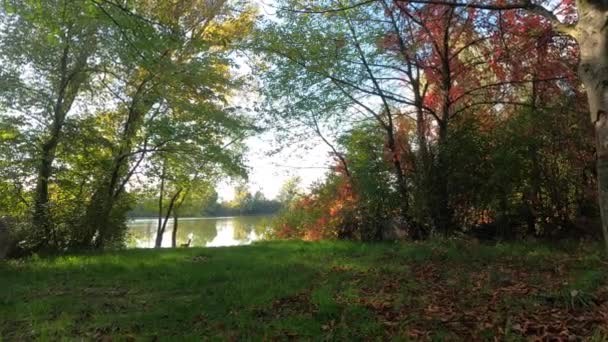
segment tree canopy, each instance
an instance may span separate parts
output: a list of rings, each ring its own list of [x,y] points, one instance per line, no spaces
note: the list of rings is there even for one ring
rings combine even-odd
[[[130,211],[149,212],[153,202],[158,219],[157,235],[162,236],[169,221],[187,213],[249,213],[276,210],[283,202],[283,213],[273,228],[277,237],[383,239],[398,236],[421,240],[434,235],[475,234],[504,238],[578,236],[595,236],[602,230],[608,247],[607,132],[606,4],[596,0],[565,1],[537,0],[510,1],[396,0],[308,1],[278,0],[270,6],[276,11],[270,16],[241,0],[186,1],[108,0],[68,1],[4,0],[0,6],[0,195],[0,215],[13,219],[21,250],[35,251],[120,246],[125,240],[126,220]],[[263,194],[238,186],[234,201],[217,205],[216,183],[225,178],[244,180],[247,176],[245,138],[263,131],[272,132],[279,148],[323,143],[331,152],[332,170],[308,192],[300,190],[295,179],[285,185],[278,202],[266,199]]]
[[[255,10],[241,3],[229,1],[196,1],[173,3],[149,1],[58,1],[4,1],[1,8],[2,86],[2,148],[8,152],[2,156],[3,173],[13,177],[2,177],[3,197],[7,203],[0,214],[28,218],[22,232],[25,244],[34,249],[59,249],[120,244],[124,236],[126,214],[133,202],[132,189],[154,181],[159,165],[166,165],[171,189],[185,194],[187,188],[201,180],[212,183],[221,175],[241,178],[245,173],[242,160],[244,148],[242,140],[256,128],[244,111],[228,101],[247,83],[233,69],[234,59],[231,55],[247,38],[253,23]]]

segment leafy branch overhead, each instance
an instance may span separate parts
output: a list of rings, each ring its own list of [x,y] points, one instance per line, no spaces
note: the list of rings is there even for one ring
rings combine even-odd
[[[61,0],[40,2],[6,0],[1,5],[1,55],[3,80],[1,98],[11,117],[23,119],[12,126],[26,138],[31,148],[20,160],[20,167],[37,176],[18,178],[18,188],[33,189],[22,196],[32,207],[32,229],[26,238],[29,247],[35,250],[92,247],[119,244],[124,240],[125,216],[133,200],[131,194],[144,173],[161,156],[181,161],[180,171],[187,179],[195,176],[216,180],[219,175],[242,177],[245,173],[242,156],[244,151],[243,139],[255,130],[252,119],[232,104],[231,98],[247,85],[247,79],[234,73],[232,52],[249,37],[255,17],[255,9],[232,1],[197,1],[173,3],[168,2],[95,0],[77,2]],[[63,214],[80,218],[66,229]],[[29,209],[19,212],[2,212],[11,216],[28,216]]]

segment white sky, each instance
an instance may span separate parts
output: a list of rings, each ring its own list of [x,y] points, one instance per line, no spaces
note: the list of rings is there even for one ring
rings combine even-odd
[[[301,177],[303,187],[307,188],[314,182],[323,178],[327,171],[331,161],[329,157],[329,148],[321,142],[311,142],[312,149],[304,151],[296,148],[286,148],[281,153],[271,156],[267,154],[273,149],[271,134],[266,134],[250,138],[246,141],[249,151],[246,155],[247,165],[249,169],[249,179],[248,184],[251,191],[262,191],[267,198],[274,198],[285,181],[292,177],[297,176]],[[234,192],[234,184],[224,181],[217,188],[220,200],[229,200],[233,198]]]
[[[246,163],[249,169],[249,178],[247,183],[251,192],[261,191],[269,199],[275,198],[283,184],[292,177],[299,176],[302,180],[302,186],[306,189],[314,182],[323,179],[331,163],[329,155],[330,149],[321,141],[312,141],[308,144],[311,149],[305,151],[301,149],[287,147],[277,154],[269,155],[274,147],[275,138],[270,132],[249,138],[245,142],[249,150],[246,154]],[[235,183],[225,180],[216,186],[220,201],[233,199]],[[275,9],[273,9],[274,0],[252,0],[259,6],[261,14],[268,18],[274,16]],[[252,71],[243,62],[240,72]],[[250,99],[238,99],[234,102],[248,103]]]

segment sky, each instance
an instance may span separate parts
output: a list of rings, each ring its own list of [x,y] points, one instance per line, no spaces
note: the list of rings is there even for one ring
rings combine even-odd
[[[302,186],[305,190],[315,181],[323,179],[330,165],[329,148],[320,141],[311,141],[309,150],[305,151],[297,148],[286,148],[278,154],[268,155],[273,148],[272,141],[274,137],[271,132],[250,138],[245,142],[249,150],[246,154],[246,163],[249,169],[249,177],[248,184],[251,192],[260,191],[268,198],[272,199],[277,195],[282,185],[292,177],[299,176],[302,180]],[[233,198],[235,184],[225,181],[220,183],[217,189],[220,200],[229,200]]]
[[[251,192],[261,191],[269,200],[276,197],[282,185],[292,177],[300,177],[302,186],[304,190],[310,187],[315,181],[322,180],[327,172],[331,163],[330,150],[320,139],[307,142],[307,150],[294,147],[286,147],[280,153],[269,155],[274,150],[276,138],[270,131],[266,133],[249,138],[245,141],[248,151],[245,157],[247,166],[249,170],[249,178],[247,183]],[[218,184],[217,189],[220,201],[232,200],[234,193],[234,188],[237,183],[225,180]],[[260,9],[261,14],[268,18],[274,17],[274,0],[253,0]],[[246,73],[251,71],[244,60],[237,58],[240,68],[240,73]],[[233,102],[246,103],[251,99],[237,98]],[[243,98],[252,94],[242,94]]]

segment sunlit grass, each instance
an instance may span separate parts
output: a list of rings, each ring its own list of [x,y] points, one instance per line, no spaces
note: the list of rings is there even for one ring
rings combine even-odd
[[[237,339],[327,339],[350,340],[395,337],[412,338],[412,332],[427,331],[426,337],[438,339],[460,336],[468,330],[471,338],[497,334],[512,336],[519,332],[504,326],[521,327],[521,316],[541,309],[588,310],[602,309],[599,297],[606,286],[608,266],[598,257],[600,249],[591,245],[552,247],[542,244],[505,244],[490,246],[458,241],[435,241],[411,244],[363,244],[347,242],[295,242],[266,242],[244,247],[149,250],[135,250],[10,261],[0,264],[0,335],[3,341],[22,340],[157,339],[164,340]],[[501,294],[498,310],[489,327],[476,327],[444,325],[442,315],[467,315],[484,306],[497,293]],[[523,297],[516,290],[520,286],[529,286],[536,294]],[[589,337],[606,333],[599,327],[591,326]],[[446,302],[455,307],[445,312]]]

